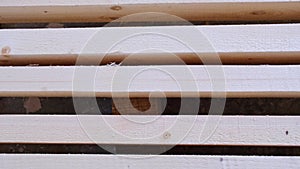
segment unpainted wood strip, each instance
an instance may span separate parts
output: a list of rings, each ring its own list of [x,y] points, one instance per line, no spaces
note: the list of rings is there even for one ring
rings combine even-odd
[[[300,97],[300,66],[296,65],[292,66],[261,66],[82,66],[72,67],[66,66],[34,67],[0,67],[0,96],[18,96],[22,97],[26,96],[45,97],[65,97],[69,96],[80,97],[111,97],[115,98],[120,97],[156,97],[160,98],[171,97],[239,97],[247,98],[252,97]]]
[[[258,146],[300,146],[300,116],[129,116],[112,116],[90,115],[2,115],[0,118],[0,143],[27,143],[50,144],[54,143],[65,144],[93,144],[95,143],[103,145],[107,144],[114,145],[205,145]]]
[[[90,0],[86,1],[82,0],[67,0],[63,2],[56,0],[33,0],[20,2],[17,0],[2,0],[0,3],[0,22],[4,23],[29,22],[109,22],[121,17],[136,13],[147,12],[161,12],[177,16],[190,21],[225,21],[248,20],[300,20],[299,10],[300,6],[299,0],[229,0],[170,0],[166,1],[162,0],[156,0],[152,1],[142,0],[137,1],[129,0],[120,1],[116,0],[107,1],[99,0]],[[128,21],[174,21],[174,18],[166,17],[131,17]]]
[[[76,64],[90,64],[97,65],[101,62],[103,64],[108,64],[114,62],[126,65],[181,64],[237,64],[293,64],[300,63],[300,24],[279,24],[277,25],[246,25],[224,26],[179,26],[137,27],[85,28],[63,29],[28,29],[0,30],[0,48],[1,52],[0,61],[0,65],[24,65],[33,64],[44,65],[59,64],[63,65]]]

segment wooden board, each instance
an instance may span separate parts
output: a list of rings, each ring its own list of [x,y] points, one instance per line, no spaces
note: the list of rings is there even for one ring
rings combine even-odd
[[[6,169],[21,169],[25,168],[36,169],[52,169],[56,168],[65,169],[83,169],[81,168],[98,169],[100,166],[109,169],[123,168],[142,169],[150,168],[165,169],[177,169],[181,168],[192,169],[198,168],[217,169],[223,169],[224,167],[232,169],[239,169],[243,168],[252,169],[263,169],[267,168],[278,169],[286,168],[293,169],[298,169],[300,162],[300,158],[288,156],[287,157],[247,156],[193,156],[195,155],[187,156],[183,155],[171,156],[163,156],[123,155],[74,155],[56,154],[52,155],[32,154],[21,155],[19,154],[1,154],[0,157],[1,166]]]
[[[108,1],[100,0],[67,0],[63,1],[57,0],[31,0],[19,2],[18,0],[2,0],[0,3],[0,22],[4,23],[13,22],[95,22],[93,21],[108,22],[120,17],[136,13],[145,12],[162,12],[178,16],[191,21],[206,20],[212,21],[221,20],[299,20],[300,18],[299,12],[300,6],[299,0],[215,0],[170,0],[166,1],[162,0],[149,1],[145,0],[123,0],[125,1],[113,0]],[[133,18],[132,21],[170,21],[170,18],[164,18],[156,19],[152,17]]]
[[[225,64],[235,64],[239,63],[248,64],[285,64],[283,63],[293,64],[300,63],[300,24],[281,24],[277,25],[247,25],[225,26],[182,26],[148,27],[90,28],[58,29],[46,29],[0,30],[0,48],[1,52],[0,61],[0,65],[19,65],[38,64],[42,65],[59,64],[75,64],[79,54],[81,59],[80,64],[98,64],[102,58],[102,64],[123,61],[123,64],[143,65],[160,64],[183,64],[183,62],[190,64],[221,64],[220,60]]]
[[[83,144],[91,144],[96,143],[100,144],[137,145],[229,145],[241,146],[239,145],[256,146],[300,146],[300,116],[117,116],[83,115],[76,116],[74,115],[12,115],[2,115],[0,118],[0,143],[44,143]]]
[[[141,97],[148,98],[149,96],[162,98],[166,97],[246,97],[300,97],[300,66],[296,65],[292,66],[260,66],[83,66],[71,67],[67,66],[37,67],[0,67],[0,96],[16,96],[59,97],[71,96],[104,97]]]

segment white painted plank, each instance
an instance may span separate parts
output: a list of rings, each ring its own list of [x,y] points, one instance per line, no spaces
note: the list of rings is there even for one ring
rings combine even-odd
[[[299,12],[300,5],[299,0],[170,0],[166,1],[162,0],[156,0],[152,1],[144,0],[125,0],[121,1],[117,0],[67,0],[63,1],[57,0],[29,0],[20,2],[17,0],[1,0],[0,5],[0,22],[63,22],[70,21],[72,22],[111,21],[117,18],[135,13],[146,12],[162,12],[178,16],[188,20],[213,20],[270,20],[295,20],[300,19]],[[164,18],[156,19],[152,17],[148,18],[143,17],[138,19],[136,18],[132,21],[155,21],[159,20],[164,21],[169,21],[168,18]]]
[[[110,169],[122,168],[141,169],[150,169],[154,168],[159,169],[179,169],[183,168],[190,169],[200,168],[215,169],[224,169],[225,167],[229,169],[239,169],[243,168],[248,169],[263,169],[267,168],[278,169],[286,168],[291,169],[298,169],[300,165],[300,157],[293,157],[289,156],[285,157],[255,156],[193,156],[195,155],[187,156],[183,155],[169,156],[160,156],[130,155],[72,155],[56,154],[52,155],[32,154],[21,155],[19,154],[0,154],[0,163],[3,169],[25,169],[23,168],[37,169],[43,168],[44,169],[80,169],[84,168],[93,169],[105,168]]]
[[[46,29],[0,30],[0,47],[1,51],[0,64],[4,65],[13,64],[75,64],[78,55],[85,56],[84,61],[85,64],[97,64],[102,58],[104,63],[115,62],[119,62],[126,58],[125,64],[182,64],[181,59],[188,63],[201,63],[202,60],[205,64],[220,64],[220,59],[225,64],[234,63],[300,63],[300,24],[281,24],[277,25],[246,25],[224,26],[177,26],[155,27],[122,27],[60,29]],[[196,54],[202,55],[200,60]]]
[[[51,115],[2,115],[0,118],[0,143],[60,143],[89,144],[96,143],[100,144],[137,145],[233,145],[238,146],[242,145],[255,146],[300,146],[300,116],[200,116],[126,116],[74,115],[65,116]]]
[[[168,97],[241,97],[245,98],[250,97],[300,97],[300,66],[296,65],[292,66],[267,66],[263,65],[261,66],[80,66],[72,67],[68,66],[40,67],[0,67],[0,96],[38,96],[42,97],[63,96],[87,96],[91,97],[95,96],[104,97],[149,97],[149,93],[157,97],[163,97],[162,92]]]

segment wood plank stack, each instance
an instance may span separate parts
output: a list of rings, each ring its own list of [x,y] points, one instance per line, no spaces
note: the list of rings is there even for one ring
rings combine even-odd
[[[212,98],[216,99],[235,98],[300,98],[300,23],[300,0],[156,0],[121,1],[91,0],[28,0],[20,2],[16,0],[0,0],[0,24],[38,23],[79,23],[114,22],[103,27],[91,28],[62,28],[0,29],[0,97],[73,97],[76,115],[14,115],[10,114],[0,115],[0,144],[97,144],[101,146],[184,146],[251,146],[300,147],[300,116],[242,116],[238,115],[222,116],[222,103],[211,105],[220,111],[203,116],[195,114],[183,115],[160,115],[165,107],[161,105],[164,98]],[[70,155],[66,154],[0,154],[0,169],[41,168],[49,169],[56,168],[68,169],[122,168],[204,168],[215,169],[228,168],[232,169],[245,168],[284,168],[297,169],[300,165],[300,156],[246,156],[184,155],[154,155],[136,154],[132,155],[76,154]],[[114,113],[123,115],[86,115],[78,97],[108,97],[116,100],[114,108],[123,111]],[[144,99],[150,97],[156,99],[150,112],[136,113],[126,98],[137,98],[135,104],[145,106]],[[192,22],[197,25],[188,25],[184,19]],[[185,105],[191,108],[195,105]],[[160,12],[167,14],[153,13]]]

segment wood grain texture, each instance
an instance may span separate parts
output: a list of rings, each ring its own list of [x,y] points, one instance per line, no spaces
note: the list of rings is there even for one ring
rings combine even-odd
[[[300,146],[300,116],[110,116],[80,115],[75,116],[69,115],[65,116],[61,115],[2,115],[0,118],[0,143],[39,143],[86,144],[91,144],[96,143],[100,144],[137,145],[233,145],[238,146],[242,145],[255,146]]]
[[[98,65],[101,59],[103,64],[114,62],[123,62],[123,64],[143,65],[160,64],[182,64],[185,62],[189,64],[221,64],[235,64],[239,63],[254,64],[282,64],[286,63],[293,64],[300,63],[300,24],[279,24],[277,25],[246,25],[224,26],[182,26],[150,27],[89,28],[59,29],[46,29],[0,30],[0,48],[2,52],[0,58],[0,65],[19,65],[38,64],[42,65],[61,64],[75,64],[78,60],[77,64],[94,64]],[[76,59],[80,56],[80,60]]]
[[[81,96],[94,97],[141,97],[148,98],[149,96],[162,98],[166,97],[241,97],[245,98],[250,97],[300,97],[300,66],[296,65],[292,66],[261,66],[84,66],[70,67],[66,66],[38,67],[0,67],[0,96],[14,96],[59,97],[72,96],[77,97]]]
[[[33,0],[20,2],[17,0],[2,0],[0,3],[0,22],[4,23],[13,22],[96,22],[108,22],[120,17],[136,13],[145,12],[162,12],[178,16],[191,21],[201,21],[238,20],[300,20],[299,10],[300,6],[299,0],[167,0],[169,1],[159,0],[150,1],[144,0],[126,0],[122,1],[116,0],[87,0],[67,0],[63,1],[55,0]],[[169,21],[171,18],[161,18],[157,19],[149,17],[131,19],[134,21]]]
[[[300,162],[300,158],[288,156],[286,157],[248,156],[192,156],[179,155],[175,156],[146,156],[138,155],[134,156],[130,155],[70,155],[60,154],[62,155],[55,154],[51,155],[33,154],[19,155],[21,154],[1,154],[0,157],[1,166],[6,169],[24,169],[22,168],[38,169],[42,168],[47,169],[53,169],[57,168],[64,169],[83,169],[81,168],[98,169],[100,166],[109,169],[121,168],[144,169],[158,168],[156,169],[176,169],[182,168],[193,169],[197,168],[218,169],[228,168],[231,169],[239,169],[243,168],[252,169],[263,169],[267,168],[278,169],[286,168],[293,169],[298,169]]]

